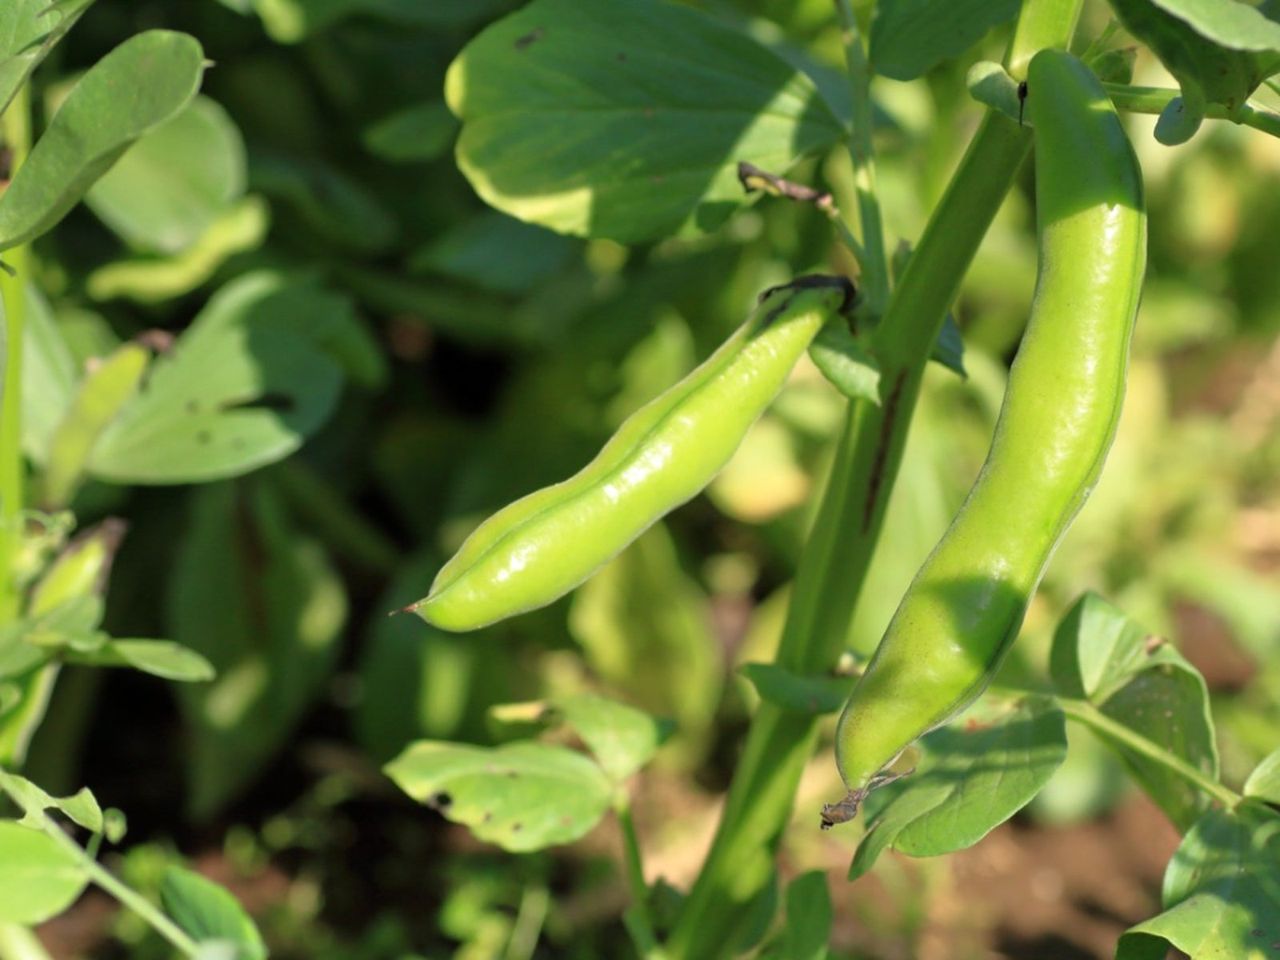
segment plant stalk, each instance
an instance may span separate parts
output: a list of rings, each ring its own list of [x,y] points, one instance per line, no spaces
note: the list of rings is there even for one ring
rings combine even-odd
[[[776,663],[797,673],[822,674],[832,669],[843,647],[900,463],[908,428],[932,345],[971,261],[1029,149],[1031,133],[1005,117],[989,112],[963,159],[889,302],[874,345],[881,367],[881,403],[851,402],[818,514],[801,559]],[[698,958],[723,954],[754,900],[766,889],[774,869],[773,856],[792,809],[796,787],[817,740],[817,720],[762,702],[753,720],[710,853],[678,917],[667,947],[671,958]],[[1082,0],[1027,0],[1007,59],[1010,72],[1022,77],[1033,53],[1044,47],[1065,47],[1073,32]]]
[[[872,103],[870,95],[870,71],[857,20],[849,0],[835,0],[841,25],[846,64],[852,95],[853,110],[849,144],[862,236],[859,263],[861,270],[862,298],[868,313],[877,318],[883,315],[889,292],[889,278],[882,219],[877,193],[872,135]],[[838,232],[842,235],[848,231],[846,227]]]
[[[24,285],[28,282],[29,254],[25,244],[4,251],[2,258],[9,270],[0,270],[0,302],[3,306],[3,354],[4,366],[0,404],[0,623],[13,619],[19,613],[19,597],[12,571],[21,536],[24,472],[21,444],[22,361],[25,320]],[[8,158],[8,180],[25,160],[31,145],[30,98],[29,86],[24,84],[0,118],[0,133]]]
[[[1146,738],[1136,731],[1111,718],[1087,701],[1058,697],[1058,703],[1066,716],[1142,756],[1167,768],[1230,809],[1240,802],[1242,797],[1234,791],[1210,777],[1181,758]]]
[[[1103,83],[1104,88],[1118,110],[1135,113],[1160,115],[1172,100],[1181,95],[1178,89],[1125,85],[1127,84]],[[1205,106],[1204,116],[1209,119],[1225,119],[1256,129],[1275,137],[1280,137],[1280,113],[1246,103],[1232,112],[1219,103],[1210,103]]]

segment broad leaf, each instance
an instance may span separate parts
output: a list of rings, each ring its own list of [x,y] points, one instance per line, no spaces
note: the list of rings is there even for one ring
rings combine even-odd
[[[582,645],[593,670],[647,712],[676,719],[682,735],[695,737],[710,725],[722,680],[704,609],[705,601],[698,588],[681,569],[670,534],[662,523],[658,523],[582,586],[575,595],[569,615],[570,632]]]
[[[1184,142],[1196,132],[1204,116],[1206,103],[1221,104],[1230,112],[1243,105],[1254,89],[1280,66],[1280,49],[1272,41],[1280,32],[1280,25],[1266,19],[1262,14],[1232,0],[1164,0],[1110,0],[1118,17],[1129,32],[1149,46],[1178,81],[1182,92],[1160,116],[1156,129],[1156,139],[1168,145]],[[1195,23],[1202,27],[1211,20],[1220,23],[1222,34],[1235,37],[1248,28],[1253,30],[1252,46],[1246,49],[1229,49],[1206,37],[1184,17],[1193,9]]]
[[[1050,666],[1055,686],[1064,695],[1092,702],[1101,712],[1189,762],[1213,779],[1217,776],[1218,760],[1204,679],[1170,644],[1145,632],[1111,604],[1091,592],[1083,596],[1058,625],[1051,651]],[[1098,730],[1098,734],[1119,753],[1144,788],[1178,826],[1186,830],[1207,807],[1208,797],[1163,765],[1142,757]]]
[[[66,661],[93,666],[131,668],[150,675],[176,682],[202,682],[214,679],[215,671],[207,659],[195,652],[170,641],[146,639],[108,639],[99,648],[82,654],[72,653],[65,656]]]
[[[175,253],[192,245],[227,207],[244,192],[246,177],[245,145],[239,131],[223,108],[208,97],[197,96],[184,110],[137,141],[84,197],[92,211],[136,250]]]
[[[505,213],[567,233],[637,242],[680,231],[714,230],[744,199],[735,171],[740,160],[782,174],[799,158],[835,143],[843,131],[809,79],[752,39],[690,8],[649,0],[617,0],[608,4],[582,3],[577,0],[538,0],[487,28],[463,50],[446,77],[446,100],[464,125],[457,147],[458,164],[482,198]]]
[[[492,749],[421,740],[411,746],[385,768],[388,776],[417,801],[430,804],[450,820],[468,826],[479,839],[494,843],[512,852],[524,852],[570,842],[586,834],[608,810],[614,786],[608,776],[585,755],[562,747],[525,741]]]
[[[1254,797],[1272,804],[1280,805],[1280,747],[1265,758],[1251,773],[1244,786],[1245,796]]]
[[[203,487],[193,498],[192,522],[182,538],[168,592],[168,632],[176,641],[204,656],[218,673],[214,683],[183,685],[178,691],[180,707],[191,730],[191,746],[187,754],[193,814],[209,816],[255,777],[291,735],[330,674],[348,609],[342,584],[319,545],[294,527],[267,485],[221,485]]]
[[[17,775],[0,771],[0,789],[20,807],[24,815],[19,823],[34,829],[39,829],[42,822],[41,814],[50,809],[57,810],[82,827],[94,833],[104,833],[104,820],[103,813],[95,797],[88,788],[83,788],[72,796],[59,798],[51,795],[30,781]]]
[[[234,944],[233,960],[265,960],[268,954],[257,928],[236,899],[225,888],[194,872],[171,866],[165,873],[160,892],[165,912],[199,945],[210,941]]]
[[[880,371],[878,363],[862,341],[856,338],[842,319],[824,325],[809,347],[809,354],[814,363],[829,381],[845,396],[854,400],[866,400],[877,405],[880,401],[879,392]]]
[[[650,760],[669,732],[665,726],[646,714],[620,703],[593,694],[583,693],[557,699],[553,704],[563,715],[565,723],[576,733],[593,753],[603,770],[615,780],[621,781],[635,773]]]
[[[6,0],[0,7],[0,113],[4,112],[19,89],[52,48],[70,29],[93,0]]]
[[[36,288],[29,284],[24,287],[24,311],[27,323],[23,343],[22,412],[22,436],[24,451],[36,462],[42,464],[46,457],[48,444],[57,426],[74,395],[79,376],[77,365],[48,304]]]
[[[266,236],[270,219],[268,206],[261,197],[249,196],[224,211],[193,244],[178,254],[168,257],[137,257],[106,264],[93,270],[86,279],[86,291],[94,300],[106,300],[123,297],[145,304],[160,303],[186,294],[208,282],[228,258],[235,254],[258,248]]]
[[[51,229],[140,136],[177,115],[194,97],[204,70],[204,56],[199,43],[190,36],[170,31],[152,30],[133,36],[104,57],[82,77],[65,100],[0,198],[0,251],[21,244]]]
[[[1244,51],[1280,51],[1280,23],[1266,15],[1263,8],[1236,0],[1150,0],[1153,4],[1182,21],[1202,36],[1226,48]]]
[[[1048,699],[1030,697],[1012,704],[983,701],[952,724],[927,735],[921,742],[922,756],[915,772],[871,795],[867,803],[869,824],[852,861],[849,874],[851,880],[867,872],[885,849],[891,848],[915,857],[940,855],[971,846],[1029,802],[1063,762],[1067,749],[1063,713]]]
[[[787,887],[785,920],[779,944],[764,955],[771,960],[824,960],[828,956],[827,947],[833,920],[833,907],[825,873],[817,869],[796,877]]]
[[[0,921],[30,925],[34,925],[60,913],[74,902],[88,883],[88,878],[78,857],[47,834],[7,821],[0,821],[0,908]]]
[[[1020,0],[879,0],[871,28],[869,60],[876,73],[899,80],[911,80],[921,76],[944,60],[955,58],[975,43],[992,27],[1012,20],[1020,9]]]
[[[90,460],[90,472],[100,478],[123,483],[191,483],[238,475],[289,455],[327,419],[339,395],[343,378],[342,366],[355,364],[366,373],[366,337],[352,313],[349,302],[314,285],[267,274],[249,274],[222,288],[168,354],[156,360],[145,388],[102,435]]]
[[[1225,960],[1267,956],[1280,941],[1280,814],[1248,802],[1231,812],[1215,808],[1198,821],[1187,835],[1165,871],[1163,896],[1165,912],[1130,929],[1121,937],[1115,960],[1163,960],[1171,945],[1196,960]]]

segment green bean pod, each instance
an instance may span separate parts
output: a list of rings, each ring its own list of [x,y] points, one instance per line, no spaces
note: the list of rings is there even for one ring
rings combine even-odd
[[[437,575],[427,597],[408,608],[438,628],[465,632],[553,602],[585,580],[662,516],[700,492],[732,456],[748,430],[780,390],[788,374],[823,324],[850,303],[853,287],[841,277],[807,277],[765,293],[757,310],[714,354],[688,376],[630,416],[588,465],[569,479],[533,493],[509,505],[481,524]]]
[[[984,691],[1017,636],[1029,601],[1054,550],[1094,487],[1113,439],[1123,402],[1129,347],[1145,268],[1146,228],[1140,168],[1115,111],[1092,71],[1068,53],[1046,50],[1037,54],[1029,67],[1027,109],[1035,131],[1038,278],[1029,321],[1014,364],[986,463],[950,528],[917,573],[866,670],[855,685],[837,726],[836,759],[849,796],[823,810],[824,828],[851,818],[867,791],[888,779],[885,769],[917,738],[953,718]]]

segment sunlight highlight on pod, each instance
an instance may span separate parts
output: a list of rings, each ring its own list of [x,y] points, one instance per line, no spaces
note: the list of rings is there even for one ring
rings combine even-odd
[[[755,313],[701,366],[628,418],[592,462],[568,480],[533,493],[504,508],[480,525],[438,574],[427,597],[407,608],[441,629],[466,632],[551,603],[586,580],[661,517],[700,492],[729,460],[750,428],[781,389],[793,366],[825,323],[851,307],[853,287],[845,278],[813,275],[765,292]]]

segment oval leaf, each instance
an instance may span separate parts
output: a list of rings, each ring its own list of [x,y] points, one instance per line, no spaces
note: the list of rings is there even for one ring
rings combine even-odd
[[[205,63],[200,43],[186,34],[154,29],[131,37],[93,66],[75,86],[0,198],[0,251],[25,242],[52,228],[139,137],[174,116],[189,103],[199,86]]]
[[[158,359],[143,390],[100,437],[90,460],[90,471],[99,478],[124,483],[191,483],[238,475],[291,454],[327,419],[340,393],[344,373],[337,359],[324,349],[330,341],[342,350],[344,331],[355,324],[348,301],[309,284],[291,283],[274,274],[254,274],[238,279],[221,290],[167,354]]]
[[[921,76],[942,61],[956,57],[977,41],[992,27],[1013,19],[1020,7],[1020,0],[881,0],[876,6],[876,14],[872,23],[870,41],[870,59],[875,72],[899,80],[911,80]]]
[[[89,881],[78,858],[48,835],[4,820],[0,825],[0,894],[0,921],[29,925],[39,923],[60,913],[74,902]]]
[[[854,856],[849,875],[852,880],[869,870],[881,852],[888,846],[914,857],[935,856],[971,846],[1027,804],[1040,790],[1065,758],[1067,746],[1063,713],[1048,699],[1028,698],[1016,704],[991,707],[981,704],[955,723],[931,733],[920,742],[923,752],[918,771],[872,795],[868,804],[875,812]]]
[[[244,143],[238,128],[221,106],[207,97],[198,96],[180,113],[140,138],[84,197],[89,208],[134,249],[172,254],[191,246],[245,189],[246,164]]]
[[[237,960],[266,960],[267,951],[256,926],[232,894],[213,881],[186,869],[171,867],[165,873],[160,893],[164,909],[177,925],[199,944],[211,942],[233,944],[235,948],[229,955]]]
[[[1250,775],[1243,790],[1246,796],[1254,797],[1272,804],[1280,805],[1280,747],[1263,760]]]
[[[586,756],[563,747],[531,742],[520,742],[493,749],[422,740],[411,746],[385,768],[387,775],[417,801],[430,804],[450,820],[468,826],[479,839],[497,844],[510,852],[525,852],[574,841],[589,832],[609,808],[613,786],[606,774]]]
[[[567,233],[635,242],[662,236],[678,229],[705,231],[716,227],[744,200],[735,169],[741,160],[781,174],[801,156],[833,144],[844,133],[810,80],[760,44],[698,12],[668,3],[633,0],[585,4],[575,0],[539,0],[490,26],[465,48],[449,70],[446,86],[447,103],[464,124],[457,150],[458,164],[482,198],[508,214]]]

